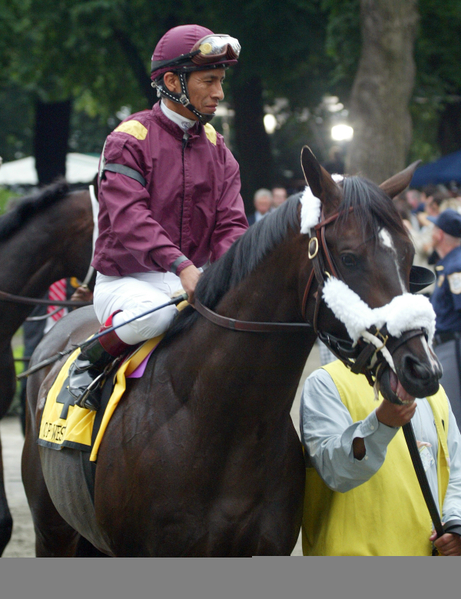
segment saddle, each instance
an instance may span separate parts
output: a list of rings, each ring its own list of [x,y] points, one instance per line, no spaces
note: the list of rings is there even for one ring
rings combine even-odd
[[[163,337],[163,335],[147,341],[130,354],[121,365],[115,367],[103,385],[101,407],[97,412],[88,410],[77,405],[75,397],[69,393],[68,388],[69,369],[79,354],[80,348],[72,353],[60,370],[47,395],[45,405],[41,417],[38,444],[55,450],[60,450],[64,448],[71,448],[90,453],[89,461],[95,462],[100,444],[110,419],[125,391],[127,378],[140,378],[144,372],[148,360]]]

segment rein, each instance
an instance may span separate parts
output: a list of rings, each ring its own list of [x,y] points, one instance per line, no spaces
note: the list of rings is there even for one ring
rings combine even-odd
[[[24,304],[29,305],[39,305],[69,307],[82,307],[92,305],[93,302],[88,302],[65,300],[60,301],[58,300],[50,300],[33,298],[21,296],[14,295],[6,292],[0,291],[0,300],[7,301],[14,303]]]
[[[208,320],[217,325],[231,330],[238,331],[262,333],[275,332],[294,332],[305,331],[314,327],[309,323],[287,323],[271,322],[245,321],[231,318],[220,315],[205,306],[196,298],[194,302],[194,306],[197,311]]]
[[[325,255],[332,275],[338,277],[326,243],[324,230],[327,225],[339,218],[339,211],[319,223],[315,228],[316,236],[311,236],[309,243],[309,256],[313,265],[313,269],[310,275],[303,295],[302,306],[302,314],[304,319],[308,297],[312,286],[314,275],[319,285],[316,300],[316,305],[313,324],[308,322],[298,323],[265,322],[257,321],[245,321],[224,316],[217,313],[205,306],[195,297],[194,308],[205,318],[216,325],[230,330],[246,332],[264,333],[277,332],[303,332],[313,329],[318,335],[317,320],[321,299],[321,288],[329,274],[325,269],[323,260],[319,251],[319,243]]]

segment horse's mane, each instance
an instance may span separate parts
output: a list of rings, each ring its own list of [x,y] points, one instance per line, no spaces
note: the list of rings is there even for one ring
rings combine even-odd
[[[290,198],[274,211],[250,227],[229,249],[220,259],[208,267],[200,278],[195,291],[196,296],[202,304],[213,310],[221,298],[232,288],[248,276],[273,249],[287,236],[289,230],[298,231],[300,226],[298,210],[300,193],[290,197]],[[197,316],[197,312],[191,308],[184,311],[168,333],[169,337],[189,327]]]
[[[70,191],[69,184],[63,179],[45,187],[36,193],[19,199],[12,209],[0,217],[0,241],[4,241],[21,228],[32,218],[40,212],[50,207],[63,198]]]
[[[299,231],[300,225],[298,211],[300,193],[292,196],[276,210],[249,228],[220,259],[205,270],[196,287],[195,294],[202,304],[214,310],[221,298],[254,270],[260,263],[287,235],[289,230]],[[396,208],[387,194],[372,182],[357,176],[344,177],[342,182],[343,198],[339,207],[340,216],[335,224],[338,232],[349,214],[350,208],[354,208],[354,214],[362,231],[363,236],[371,234],[377,243],[379,230],[384,227],[394,233],[408,237],[407,232]],[[193,308],[186,308],[168,332],[165,340],[190,327],[199,315]]]

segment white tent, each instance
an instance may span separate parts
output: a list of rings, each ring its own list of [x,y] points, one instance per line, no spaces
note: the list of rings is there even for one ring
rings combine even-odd
[[[35,168],[35,159],[31,157],[21,159],[2,164],[0,168],[0,185],[38,185],[37,174]],[[96,174],[98,169],[99,158],[77,153],[68,153],[66,160],[66,180],[70,183],[83,183],[90,182]]]

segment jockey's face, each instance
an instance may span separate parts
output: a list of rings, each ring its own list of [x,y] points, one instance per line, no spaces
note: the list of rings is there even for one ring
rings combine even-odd
[[[187,85],[191,104],[201,113],[214,115],[220,101],[224,98],[224,94],[222,84],[225,78],[225,68],[223,68],[191,72],[187,81]],[[164,77],[165,83],[170,90],[181,94],[181,88],[178,76],[172,73],[166,73]],[[168,101],[167,106],[188,119],[199,120],[196,116],[184,106],[175,102]]]

